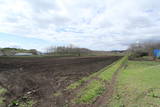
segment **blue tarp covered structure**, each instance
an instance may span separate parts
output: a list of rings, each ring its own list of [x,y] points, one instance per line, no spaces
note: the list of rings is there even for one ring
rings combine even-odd
[[[156,58],[160,58],[160,49],[154,49],[153,53]]]

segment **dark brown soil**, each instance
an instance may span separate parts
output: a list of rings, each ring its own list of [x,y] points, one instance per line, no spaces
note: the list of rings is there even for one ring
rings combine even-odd
[[[78,80],[95,72],[112,63],[116,60],[120,58],[121,57],[111,56],[104,56],[102,57],[82,57],[76,58],[78,57],[66,58],[54,58],[50,57],[36,58],[0,58],[0,85],[8,90],[8,92],[6,95],[7,100],[6,101],[6,105],[7,105],[14,99],[18,99],[25,95],[30,94],[31,99],[36,100],[37,102],[35,106],[36,107],[63,107],[66,102],[67,98],[63,97],[59,98],[59,96],[54,96],[54,93],[61,92],[70,84]],[[60,93],[63,94],[65,93]],[[63,95],[66,96],[68,95]]]

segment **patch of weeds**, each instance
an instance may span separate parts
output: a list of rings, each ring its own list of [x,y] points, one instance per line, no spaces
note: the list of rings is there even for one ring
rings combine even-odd
[[[120,94],[117,94],[115,97],[116,100],[120,100],[121,98]]]
[[[0,105],[4,104],[5,97],[4,99],[4,97],[0,97]]]
[[[10,104],[9,103],[8,107],[15,107],[19,106],[19,101],[17,100],[12,100]]]
[[[53,96],[57,97],[62,95],[62,92],[59,91],[55,93],[54,92]]]
[[[69,104],[67,103],[62,106],[64,107],[69,107]]]
[[[5,96],[4,98],[4,94],[8,91],[7,90],[1,87],[0,88],[0,106],[4,104]]]
[[[20,103],[19,107],[33,107],[34,104],[36,104],[36,102],[32,100],[28,101],[24,103]]]
[[[66,88],[67,90],[72,89],[76,89],[78,87],[88,79],[86,78],[84,78],[80,80],[72,84],[71,84]]]
[[[23,98],[14,100],[12,101],[11,102],[8,106],[9,107],[33,107],[33,106],[36,102],[27,98],[28,99],[23,100],[24,96]]]
[[[89,80],[93,77],[94,77],[99,73],[97,72],[94,73],[87,77],[82,78],[82,79],[71,84],[66,88],[67,90],[72,89],[72,90],[77,88],[82,84],[88,80]],[[98,72],[105,71],[103,70],[107,68],[104,68]]]
[[[118,107],[125,107],[125,105],[124,104],[120,104],[120,106]]]
[[[113,74],[114,74],[114,72],[121,68],[122,65],[128,60],[128,56],[127,56],[123,57],[123,58],[119,60],[107,69],[101,73],[99,74],[101,75],[98,75],[99,78],[103,80],[110,80],[111,79]]]
[[[3,88],[0,87],[0,95],[1,95],[7,92],[7,90]]]
[[[96,99],[96,97],[101,95],[105,89],[104,84],[102,81],[94,80],[83,89],[82,90],[77,96],[74,100],[74,103],[91,103],[92,102],[95,97]]]
[[[155,98],[160,98],[160,89],[152,89],[147,93],[147,97],[148,96]]]

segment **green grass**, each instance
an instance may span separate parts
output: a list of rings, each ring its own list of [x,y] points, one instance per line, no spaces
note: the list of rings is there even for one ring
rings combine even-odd
[[[1,87],[0,88],[0,106],[4,105],[4,99],[5,101],[4,95],[7,91],[7,90]]]
[[[103,80],[109,80],[113,77],[112,76],[114,73],[116,71],[125,63],[128,58],[126,55],[125,57],[124,57],[118,61],[110,67],[108,69],[104,70],[105,71],[101,73],[98,77]]]
[[[112,107],[122,107],[120,106],[129,107],[159,107],[160,105],[160,64],[159,62],[149,61],[129,61],[128,64],[127,68],[119,74],[119,75],[117,83],[116,90],[109,106]]]
[[[79,87],[84,83],[94,77],[97,77],[95,76],[99,73],[97,72],[101,72],[101,70],[99,71],[94,73],[87,77],[82,78],[82,79],[71,84],[65,89],[70,90],[71,90],[75,89]],[[104,70],[103,68],[102,70]]]
[[[5,98],[4,97],[0,97],[0,106],[5,104],[4,103]]]
[[[83,83],[89,79],[88,77],[86,77],[82,78],[82,79],[71,84],[66,88],[67,90],[72,89],[72,90],[77,88],[78,87]]]
[[[92,80],[90,84],[89,84],[78,94],[76,100],[75,98],[76,103],[87,103],[97,96],[102,94],[102,93],[105,88],[104,89],[105,86],[103,82],[101,81],[93,80],[93,82]]]
[[[109,66],[104,68],[98,72],[94,74],[93,74],[86,79],[87,80],[91,81],[92,82],[88,82],[86,86],[82,89],[81,88],[80,93],[78,93],[74,100],[75,103],[92,103],[96,97],[100,96],[105,90],[105,85],[107,81],[108,83],[111,79],[115,71],[117,71],[126,61],[128,57],[126,56],[114,63]],[[70,88],[74,89],[76,87],[80,85],[79,83],[75,84],[77,83],[71,85]],[[93,76],[94,78],[94,79],[92,78]]]
[[[19,106],[20,107],[33,107],[33,106],[36,102],[32,100],[28,101],[24,103],[20,103]]]
[[[7,92],[7,90],[3,88],[0,87],[0,95],[1,95]]]
[[[30,99],[29,99],[26,97],[27,98],[26,101],[22,101],[18,99],[16,100],[12,100],[11,103],[6,107],[33,107],[34,104],[36,104],[36,101],[34,101]]]

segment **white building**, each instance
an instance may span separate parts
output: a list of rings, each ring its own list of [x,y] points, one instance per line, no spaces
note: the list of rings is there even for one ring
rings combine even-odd
[[[16,53],[15,56],[32,56],[34,54],[30,53]]]

